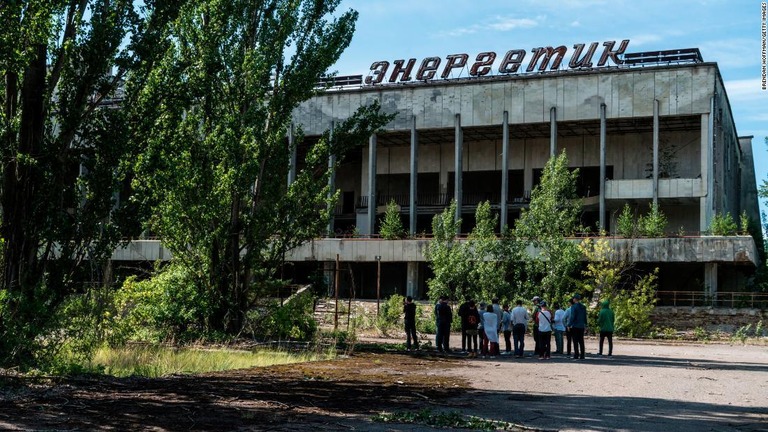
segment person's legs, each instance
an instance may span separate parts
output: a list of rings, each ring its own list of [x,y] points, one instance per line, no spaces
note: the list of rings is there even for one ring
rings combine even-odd
[[[533,336],[535,344],[534,353],[536,355],[540,355],[541,351],[541,346],[539,337],[540,333],[537,326],[533,326]]]
[[[406,323],[404,328],[406,335],[406,346],[407,350],[411,350],[411,340],[412,334],[410,330],[410,324]]]
[[[481,355],[483,356],[488,355],[489,343],[488,339],[486,335],[485,330],[481,330],[480,332],[481,340]]]
[[[577,340],[580,350],[580,359],[584,359],[585,357],[585,346],[584,337],[585,329],[581,328],[582,329],[576,329],[578,330],[577,335]]]
[[[611,356],[613,347],[612,336],[613,332],[607,332],[608,346],[608,355]]]
[[[544,358],[550,358],[551,354],[551,341],[552,331],[546,332],[541,332],[542,342],[542,354]]]
[[[450,327],[451,326],[447,325],[442,329],[443,341],[442,339],[443,346],[443,350],[447,352],[451,351],[450,350]]]
[[[574,359],[579,358],[584,358],[583,347],[584,346],[583,339],[584,329],[578,328],[572,328],[571,330],[573,341]]]
[[[570,330],[566,329],[565,334],[567,341],[567,353],[565,353],[569,356],[571,355],[572,347],[572,334]]]
[[[507,354],[511,353],[512,347],[511,340],[511,336],[512,332],[513,331],[509,330],[504,331],[505,346],[505,350]]]
[[[599,335],[599,347],[598,354],[601,355],[602,355],[603,351],[604,342],[606,335],[607,332],[605,332],[601,331]]]
[[[555,330],[554,333],[555,333],[556,349],[556,353],[558,354],[562,354],[563,352],[563,331],[559,330]]]

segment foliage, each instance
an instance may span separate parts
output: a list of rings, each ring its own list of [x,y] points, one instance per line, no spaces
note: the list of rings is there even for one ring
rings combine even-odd
[[[635,222],[633,213],[629,205],[625,204],[622,211],[617,220],[617,231],[622,237],[627,238],[632,238],[636,236],[637,232],[637,226]]]
[[[580,230],[579,221],[581,204],[576,193],[578,170],[571,171],[568,167],[568,160],[564,150],[560,155],[547,161],[542,174],[541,183],[533,189],[529,208],[522,210],[511,237],[506,239],[502,257],[508,262],[523,262],[522,266],[511,267],[511,271],[520,283],[516,296],[542,295],[547,298],[562,298],[573,289],[571,277],[578,268],[581,255],[577,245],[565,238]],[[525,247],[530,244],[537,250],[538,255],[530,257],[525,251]]]
[[[741,343],[745,343],[748,338],[753,337],[761,337],[765,336],[765,331],[763,327],[763,321],[759,320],[756,325],[750,324],[744,325],[737,329],[732,338],[733,340],[737,340],[741,342]]]
[[[295,352],[283,349],[271,349],[252,351],[222,348],[187,348],[169,347],[154,345],[133,344],[118,348],[100,348],[89,361],[83,363],[85,370],[94,373],[102,373],[119,377],[136,376],[155,378],[175,374],[191,374],[288,364],[333,358],[327,353],[321,353],[314,350],[308,350]]]
[[[599,302],[603,293],[610,295],[615,292],[618,285],[624,273],[629,269],[630,265],[625,261],[618,258],[615,252],[608,243],[607,239],[601,238],[596,240],[590,239],[583,240],[578,246],[579,249],[587,263],[585,267],[581,272],[583,278],[579,284],[580,290],[584,292],[593,293],[593,302]]]
[[[195,289],[193,277],[185,267],[172,263],[167,266],[156,270],[154,277],[150,279],[140,280],[135,277],[129,277],[115,295],[115,304],[117,319],[115,323],[115,330],[118,335],[122,335],[121,340],[137,340],[149,342],[188,341],[199,339],[205,335],[206,321],[211,305],[209,299]]]
[[[470,288],[468,298],[458,299],[456,300],[479,299],[508,298],[510,286],[506,279],[509,263],[500,258],[501,250],[500,242],[495,233],[498,217],[491,212],[490,202],[486,201],[478,205],[475,216],[476,224],[464,245],[473,262],[469,269],[468,280]]]
[[[461,219],[455,219],[457,203],[453,199],[449,206],[441,213],[434,216],[432,222],[433,239],[428,244],[425,251],[426,257],[434,273],[434,277],[427,281],[428,289],[428,294],[431,299],[436,299],[443,295],[457,299],[465,299],[469,294],[469,287],[468,280],[471,263],[467,248],[463,246],[456,236],[461,225]]]
[[[611,307],[614,311],[615,315],[615,333],[618,335],[624,335],[630,337],[639,337],[648,335],[652,327],[652,323],[650,316],[654,309],[657,300],[656,295],[656,290],[658,275],[658,268],[651,273],[647,274],[640,278],[631,290],[623,290],[615,292],[610,299]]]
[[[664,236],[667,223],[667,218],[656,203],[651,203],[649,206],[649,212],[645,215],[641,215],[638,219],[637,224],[641,235],[647,237],[660,237]]]
[[[740,234],[743,235],[749,235],[750,233],[750,221],[748,216],[747,215],[746,210],[744,210],[741,215],[740,218]]]
[[[402,295],[394,294],[385,302],[381,305],[377,320],[377,325],[382,329],[388,329],[397,326],[398,322],[401,322],[403,313],[403,307],[405,299]]]
[[[249,322],[244,328],[244,333],[254,338],[265,339],[290,340],[309,341],[315,337],[318,327],[313,314],[315,298],[309,290],[290,297],[281,307],[276,301],[270,302],[265,306],[249,313]]]
[[[405,232],[400,215],[399,207],[393,199],[387,205],[387,206],[384,218],[381,222],[380,233],[381,237],[386,240],[393,240],[400,239],[405,237]]]
[[[474,430],[518,430],[519,427],[510,423],[501,421],[484,419],[476,416],[469,416],[456,412],[446,412],[434,411],[427,408],[420,411],[414,412],[404,412],[382,413],[374,416],[372,420],[376,422],[387,423],[405,423],[429,426],[433,428],[456,428]]]
[[[294,182],[286,186],[290,152],[285,140],[294,107],[317,93],[316,84],[350,43],[358,13],[351,11],[335,13],[340,0],[319,2],[304,0],[289,2],[270,0],[264,2],[203,0],[184,6],[170,33],[164,56],[140,95],[138,110],[146,120],[142,153],[136,158],[135,199],[153,215],[147,226],[163,238],[163,244],[171,250],[175,260],[192,278],[192,288],[211,305],[203,322],[212,331],[236,334],[244,327],[247,312],[267,291],[288,250],[324,232],[339,192],[329,194],[329,157],[335,154],[337,167],[348,150],[367,141],[369,136],[393,117],[379,114],[378,102],[363,108],[309,145]],[[297,144],[304,142],[301,129],[295,135]]]
[[[84,0],[75,2],[54,1],[50,2],[22,1],[4,2],[0,10],[0,106],[0,149],[2,184],[0,188],[0,203],[3,213],[0,235],[5,241],[2,253],[3,272],[0,287],[6,294],[0,312],[0,361],[5,365],[27,364],[36,357],[43,335],[55,333],[56,322],[52,313],[72,293],[82,294],[80,280],[106,281],[111,273],[107,262],[121,235],[136,233],[138,214],[130,203],[120,197],[130,175],[129,163],[136,151],[137,119],[130,110],[109,109],[118,98],[125,107],[133,103],[133,90],[141,88],[166,44],[165,32],[186,1],[138,3],[130,0]]]
[[[731,236],[737,233],[738,228],[730,213],[721,214],[715,213],[710,224],[709,230],[708,230],[711,235],[720,236]]]

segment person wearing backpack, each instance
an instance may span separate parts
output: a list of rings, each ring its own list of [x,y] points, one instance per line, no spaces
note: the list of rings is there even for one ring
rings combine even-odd
[[[464,328],[467,336],[466,348],[468,351],[470,359],[477,357],[478,349],[478,327],[480,323],[480,315],[473,299],[468,302],[468,307],[465,313],[462,317],[462,328]]]

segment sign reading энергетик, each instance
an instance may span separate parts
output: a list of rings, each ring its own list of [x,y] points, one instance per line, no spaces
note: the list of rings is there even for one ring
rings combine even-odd
[[[531,49],[532,55],[525,72],[552,70],[558,70],[568,50],[566,46],[562,45],[557,47],[541,47]],[[584,54],[585,44],[575,44],[573,53],[568,64],[568,69],[590,68],[594,66],[592,60],[599,46],[599,42],[593,42]],[[498,65],[498,74],[517,74],[524,62],[527,53],[524,49],[508,50]],[[394,60],[388,83],[412,81],[412,73],[418,59],[412,58],[407,61],[403,60]],[[491,71],[497,58],[496,52],[479,52],[469,70],[469,75],[476,77],[488,75]],[[614,50],[615,41],[607,41],[603,43],[604,49],[596,66],[603,67],[610,58],[616,66],[624,63],[617,57],[624,53],[630,40],[622,40],[618,48]],[[440,67],[442,61],[441,57],[428,57],[423,59],[415,77],[416,81],[421,81],[434,79]],[[453,69],[461,69],[467,66],[469,58],[468,54],[454,54],[446,56],[440,79],[447,79]],[[376,61],[371,66],[369,75],[365,80],[366,85],[380,84],[386,78],[390,65],[389,61]]]

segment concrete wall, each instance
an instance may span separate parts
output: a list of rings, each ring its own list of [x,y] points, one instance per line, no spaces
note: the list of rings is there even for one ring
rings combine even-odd
[[[657,67],[638,69],[603,69],[595,71],[577,71],[529,76],[508,76],[483,79],[439,81],[388,86],[366,87],[355,90],[329,91],[304,102],[294,112],[295,122],[302,125],[306,135],[320,135],[332,121],[347,119],[359,106],[371,104],[375,100],[381,101],[384,112],[397,113],[396,118],[386,126],[386,130],[409,130],[414,115],[417,129],[453,128],[456,113],[461,113],[462,127],[498,125],[504,111],[508,111],[510,124],[549,122],[549,108],[557,107],[558,121],[598,119],[600,103],[607,104],[607,118],[651,117],[653,113],[653,99],[660,99],[660,116],[708,113],[717,70],[713,63]]]

